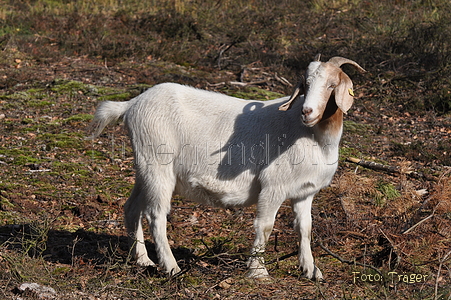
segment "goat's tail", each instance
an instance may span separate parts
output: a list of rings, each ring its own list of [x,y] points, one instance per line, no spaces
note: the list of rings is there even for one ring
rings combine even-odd
[[[131,105],[135,102],[133,98],[132,100],[124,102],[105,101],[101,103],[97,108],[93,119],[90,126],[93,133],[86,139],[94,139],[99,136],[106,126],[122,118]]]

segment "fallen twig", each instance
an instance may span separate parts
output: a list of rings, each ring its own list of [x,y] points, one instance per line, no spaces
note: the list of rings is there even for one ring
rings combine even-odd
[[[400,167],[396,166],[385,165],[383,164],[370,161],[367,161],[351,157],[347,157],[345,161],[351,162],[363,167],[374,170],[379,171],[384,171],[389,173],[398,174],[405,174],[411,176],[409,177],[418,178],[423,178],[430,181],[437,181],[439,180],[435,177],[421,172],[411,171],[403,171]]]
[[[287,254],[272,260],[265,263],[267,265],[279,262],[280,261],[287,259],[294,256],[298,255],[298,251],[294,251],[294,252]]]
[[[291,87],[293,86],[286,78],[279,76],[278,76],[277,72],[275,72],[274,77],[275,79],[283,84]]]
[[[400,172],[399,167],[393,166],[384,165],[382,164],[369,161],[361,160],[356,158],[350,157],[349,156],[346,160],[348,161],[373,170],[384,171],[391,173],[398,173]]]
[[[259,85],[266,84],[269,82],[266,80],[260,80],[258,81],[248,82],[244,82],[230,81],[229,84],[243,87],[251,85]]]
[[[222,82],[211,84],[213,83],[206,82],[209,87],[218,87],[224,85],[226,85],[226,82]]]
[[[330,255],[335,258],[339,260],[340,262],[345,263],[351,265],[356,265],[361,266],[366,268],[370,268],[382,276],[382,273],[375,267],[371,265],[366,264],[348,260],[344,259],[338,255],[332,252],[321,243],[321,241],[317,241],[317,244],[325,251]]]
[[[52,170],[50,169],[45,169],[31,170],[31,169],[26,172],[34,173],[45,172],[49,172]]]
[[[402,232],[402,234],[406,234],[408,233],[427,220],[434,216],[435,210],[432,213],[432,214],[425,218],[421,220],[406,230]]]

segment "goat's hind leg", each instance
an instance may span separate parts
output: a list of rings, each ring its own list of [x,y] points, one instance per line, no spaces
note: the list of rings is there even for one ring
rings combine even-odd
[[[149,258],[145,245],[142,220],[145,213],[144,210],[145,206],[145,199],[141,189],[138,179],[135,185],[130,196],[127,201],[124,207],[125,215],[125,222],[128,236],[129,240],[129,244],[131,248],[131,254],[134,260],[135,259],[137,264],[141,266],[156,266],[154,262]]]
[[[170,275],[173,275],[181,271],[174,257],[169,244],[167,236],[167,217],[170,211],[172,195],[175,187],[175,175],[167,168],[147,170],[143,178],[143,182],[145,182],[145,200],[146,206],[144,209],[145,214],[149,222],[152,236],[155,244],[155,248],[159,263],[164,272]]]
[[[165,272],[169,275],[173,275],[181,271],[176,261],[170,248],[169,242],[167,236],[167,216],[169,212],[170,208],[171,195],[159,200],[159,205],[154,206],[149,209],[147,216],[150,224],[151,230],[152,235],[155,243],[155,246],[160,266],[162,267]]]

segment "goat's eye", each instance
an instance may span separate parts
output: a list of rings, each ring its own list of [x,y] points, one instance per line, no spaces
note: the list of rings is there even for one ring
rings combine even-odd
[[[329,87],[329,88],[333,89],[338,85],[335,84],[331,84]]]

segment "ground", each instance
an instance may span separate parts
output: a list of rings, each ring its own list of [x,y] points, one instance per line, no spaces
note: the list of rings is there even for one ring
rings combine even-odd
[[[410,68],[409,56],[399,51],[414,41],[413,34],[421,35],[427,24],[411,26],[404,39],[392,41],[391,59],[385,60],[381,49],[370,42],[370,34],[358,37],[359,31],[370,23],[366,18],[340,20],[355,27],[355,40],[344,48],[342,41],[316,34],[303,43],[309,46],[296,48],[295,43],[279,48],[272,44],[277,35],[282,46],[296,17],[271,10],[276,19],[286,21],[279,28],[265,27],[266,22],[276,24],[257,8],[245,10],[254,20],[245,18],[252,30],[239,32],[231,20],[225,42],[214,43],[217,33],[213,27],[207,32],[197,15],[176,1],[176,14],[171,10],[132,19],[126,10],[100,14],[103,21],[120,20],[115,30],[122,24],[151,33],[153,42],[143,38],[142,43],[173,43],[176,53],[171,58],[169,50],[138,55],[138,36],[121,32],[124,43],[133,54],[120,59],[111,55],[121,50],[118,39],[113,49],[100,38],[89,44],[83,38],[97,34],[80,26],[95,21],[82,12],[69,14],[44,1],[59,17],[39,14],[38,0],[29,11],[37,19],[74,25],[64,29],[68,38],[64,40],[55,26],[51,30],[38,23],[29,26],[27,35],[11,32],[17,25],[12,13],[1,11],[0,18],[5,26],[0,41],[0,167],[0,295],[6,299],[31,299],[47,297],[57,299],[412,299],[449,299],[451,280],[451,119],[445,103],[449,100],[449,82],[429,81],[436,74],[447,70],[445,65],[431,71],[415,60],[415,68]],[[354,59],[369,71],[363,75],[344,68],[354,82],[355,104],[346,116],[338,170],[331,185],[316,195],[313,210],[313,254],[327,281],[319,284],[301,277],[296,260],[297,238],[292,228],[292,216],[288,199],[280,209],[265,256],[272,279],[263,281],[247,279],[245,262],[254,237],[253,228],[254,208],[222,209],[197,205],[189,199],[175,196],[168,226],[168,234],[172,249],[182,269],[182,274],[168,278],[158,270],[138,267],[130,259],[123,219],[123,206],[135,181],[131,148],[125,131],[120,124],[110,126],[98,140],[87,140],[90,121],[98,103],[104,100],[126,101],[159,82],[173,81],[249,99],[271,99],[290,93],[300,73],[319,50],[324,50],[323,61],[337,54]],[[367,168],[348,161],[350,157],[399,168],[395,173]],[[346,11],[332,7],[327,15],[316,12],[320,19],[336,24]],[[55,293],[19,289],[25,281],[53,288]],[[373,58],[350,51],[366,44]],[[211,44],[200,59],[197,47],[207,40]],[[152,27],[164,17],[174,22],[159,29]],[[368,13],[367,3],[356,1],[354,8]],[[316,0],[309,10],[315,12],[324,2]],[[327,32],[329,36],[349,34],[332,29]],[[443,105],[433,104],[433,88]],[[397,3],[395,9],[402,12],[409,5]],[[299,58],[292,49],[300,49],[307,57]],[[148,248],[154,257],[152,240],[148,235]],[[446,47],[437,43],[442,58]],[[430,56],[409,52],[425,60]],[[284,59],[283,68],[273,62]],[[188,36],[183,46],[179,35]],[[226,10],[228,4],[217,2]]]

